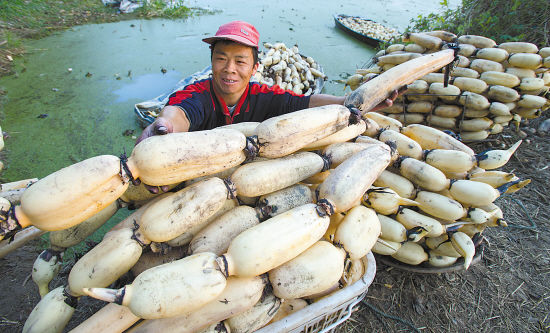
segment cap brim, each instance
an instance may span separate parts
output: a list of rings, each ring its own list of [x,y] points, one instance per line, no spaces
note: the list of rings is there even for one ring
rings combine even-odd
[[[252,47],[257,48],[259,46],[255,44],[249,40],[245,38],[237,36],[231,35],[221,35],[219,36],[211,37],[202,39],[202,42],[203,41],[209,44],[213,44],[215,42],[219,40],[229,40]]]

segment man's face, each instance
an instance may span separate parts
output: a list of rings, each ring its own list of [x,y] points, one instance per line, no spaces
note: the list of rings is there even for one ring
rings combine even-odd
[[[241,44],[222,41],[220,41],[215,44],[212,56],[212,68],[214,89],[219,96],[223,98],[227,105],[233,105],[237,103],[240,97],[246,89],[252,75],[256,73],[258,64],[254,62],[252,48]]]

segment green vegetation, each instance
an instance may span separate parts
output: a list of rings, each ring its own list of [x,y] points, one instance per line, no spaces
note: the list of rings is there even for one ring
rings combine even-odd
[[[163,0],[151,0],[141,9],[139,10],[143,16],[150,17],[181,18],[190,15],[191,10],[187,7],[183,6],[171,8],[168,8]]]
[[[100,21],[105,21],[115,17],[116,9],[105,7],[101,1],[93,0],[66,0],[62,1],[48,0],[36,0],[32,1],[18,0],[4,0],[0,2],[0,26],[5,33],[5,30],[14,32],[18,37],[27,38],[35,38],[42,37],[48,34],[52,31],[66,28],[77,24]]]
[[[164,18],[173,19],[182,18],[195,15],[209,14],[216,13],[213,11],[201,8],[192,8],[184,6],[172,7],[167,6],[165,0],[149,0],[144,6],[136,11],[138,17],[143,17],[147,18],[160,17]]]
[[[89,23],[99,23],[117,21],[128,19],[161,17],[168,18],[182,18],[197,14],[205,14],[203,11],[182,6],[174,8],[168,8],[163,0],[152,0],[145,6],[130,14],[119,14],[117,8],[104,6],[101,0],[0,0],[0,76],[12,74],[12,63],[14,58],[25,53],[22,41],[28,38],[42,38],[57,30],[62,30],[77,25]]]
[[[116,9],[105,7],[101,1],[95,0],[66,0],[62,1],[50,0],[0,0],[0,75],[7,75],[12,74],[12,66],[14,58],[25,53],[22,41],[29,38],[41,38],[57,30],[61,30],[79,24],[95,22],[105,22],[117,20]]]
[[[412,20],[412,27],[408,28],[413,31],[445,30],[459,35],[472,34],[493,38],[497,43],[512,41],[522,41],[531,42],[541,47],[550,45],[550,1],[546,0],[462,0],[462,4],[456,9],[450,9],[446,0],[442,0],[441,5],[445,8],[438,14],[421,15],[416,19]]]

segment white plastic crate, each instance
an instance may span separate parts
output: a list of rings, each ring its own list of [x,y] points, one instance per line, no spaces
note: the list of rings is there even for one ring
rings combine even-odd
[[[300,310],[280,320],[262,328],[255,333],[264,333],[287,332],[292,333],[303,332],[307,333],[314,332],[324,333],[325,332],[332,332],[338,325],[342,323],[350,317],[355,307],[366,295],[376,273],[376,262],[372,253],[370,253],[362,259],[365,266],[365,273],[361,279],[352,285],[342,289],[319,301],[311,304]]]

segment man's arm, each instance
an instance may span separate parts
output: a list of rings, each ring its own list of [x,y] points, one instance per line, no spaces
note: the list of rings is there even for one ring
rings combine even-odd
[[[341,105],[344,103],[345,97],[343,96],[336,96],[325,94],[314,94],[310,96],[309,104],[309,108],[310,108],[327,105],[332,104],[337,104]]]
[[[139,138],[137,139],[136,144],[151,136],[158,135],[162,135],[175,132],[188,132],[190,125],[190,123],[184,111],[180,107],[167,105],[162,110],[154,122],[145,128]]]
[[[336,96],[325,94],[315,94],[310,96],[309,105],[310,108],[315,107],[332,104],[338,104],[343,105],[345,98],[344,96]],[[394,90],[388,98],[372,109],[367,111],[375,111],[383,109],[392,106],[394,101],[397,97],[399,93],[397,90]]]
[[[180,107],[171,105],[166,105],[158,116],[168,120],[172,124],[173,128],[173,132],[186,132],[189,130],[190,124],[185,112]]]

